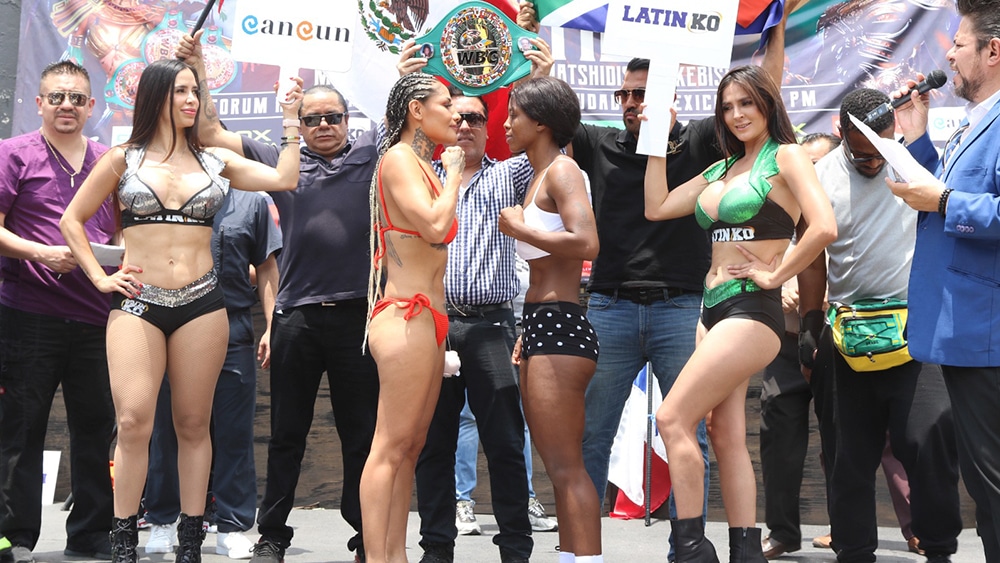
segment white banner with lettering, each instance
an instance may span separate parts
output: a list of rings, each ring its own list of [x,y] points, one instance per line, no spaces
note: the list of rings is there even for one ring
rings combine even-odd
[[[602,38],[602,53],[629,57],[639,56],[652,59],[668,54],[669,58],[681,63],[714,67],[728,68],[731,60],[739,0],[613,0],[609,2],[606,30]]]
[[[232,54],[236,61],[275,65],[288,68],[316,69],[343,72],[351,70],[353,52],[358,36],[358,6],[353,2],[341,0],[317,2],[312,0],[237,0],[236,5],[236,20],[233,27]]]

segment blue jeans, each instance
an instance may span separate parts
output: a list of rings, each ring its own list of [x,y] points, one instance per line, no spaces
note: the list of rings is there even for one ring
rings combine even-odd
[[[216,386],[212,410],[213,460],[210,490],[216,500],[218,532],[225,533],[248,531],[253,527],[257,497],[256,472],[254,462],[254,419],[256,404],[256,355],[251,312],[230,312],[229,320],[230,336],[226,358]],[[155,525],[174,523],[180,514],[180,500],[177,457],[177,442],[173,424],[169,382],[166,376],[158,398],[150,447],[145,497],[146,520]]]
[[[69,432],[70,484],[74,502],[66,521],[66,548],[86,552],[106,549],[113,510],[112,486],[108,463],[115,421],[107,364],[105,327],[0,306],[0,358],[3,368],[0,372],[0,410],[3,414],[0,433],[0,531],[14,545],[34,549],[41,531],[42,503],[43,452],[51,407],[57,389],[61,384]]]
[[[693,352],[701,302],[701,294],[689,293],[643,305],[617,297],[617,290],[609,293],[594,292],[590,296],[587,315],[599,338],[601,350],[595,374],[586,391],[586,418],[583,441],[583,456],[585,466],[602,500],[606,492],[610,452],[633,381],[646,362],[650,362],[664,396],[668,393],[682,368]],[[709,474],[708,440],[703,420],[699,425],[697,433],[705,464],[705,499],[703,518],[707,513]],[[672,494],[669,507],[671,517],[677,515]]]
[[[456,500],[469,501],[477,483],[477,465],[479,437],[476,421],[466,398],[466,403],[460,414],[458,442],[456,452],[455,474],[456,478]],[[528,484],[529,498],[535,498],[532,482],[532,458],[529,429],[525,424],[525,440],[524,453]]]

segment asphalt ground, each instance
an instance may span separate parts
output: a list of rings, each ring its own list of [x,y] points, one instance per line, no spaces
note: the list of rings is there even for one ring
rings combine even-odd
[[[295,530],[295,536],[285,558],[286,563],[353,563],[353,554],[347,551],[346,544],[353,531],[340,516],[339,510],[315,509],[294,509],[288,521]],[[602,537],[605,562],[666,562],[670,522],[654,519],[648,528],[642,520],[626,521],[608,518],[602,518]],[[59,503],[43,507],[41,538],[34,552],[37,563],[69,561],[87,562],[92,560],[65,557],[62,552],[65,545],[65,520],[68,512],[61,511]],[[491,514],[476,514],[484,533],[478,536],[461,536],[456,540],[455,563],[483,563],[499,561],[499,552],[491,539],[499,531]],[[925,561],[924,557],[909,552],[898,528],[879,528],[879,548],[876,554],[881,563],[899,563]],[[784,556],[777,561],[814,562],[834,562],[836,557],[831,550],[811,547],[811,538],[828,532],[826,526],[804,525],[803,530],[804,544],[801,550]],[[959,538],[958,553],[951,558],[954,563],[982,563],[985,559],[982,544],[973,529],[965,529]],[[532,560],[540,563],[557,561],[558,532],[534,533],[535,546]],[[419,517],[411,511],[408,530],[408,558],[413,563],[418,562],[422,553],[419,547]],[[709,522],[706,533],[721,555],[727,554],[728,532],[725,522]],[[208,534],[203,549],[203,562],[220,563],[233,560],[215,553],[216,534]],[[140,562],[173,562],[174,554],[145,554],[142,549],[149,531],[140,531]],[[247,533],[253,540],[258,535]]]

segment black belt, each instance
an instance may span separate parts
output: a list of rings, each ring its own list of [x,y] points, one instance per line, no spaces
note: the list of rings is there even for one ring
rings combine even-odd
[[[686,294],[700,293],[691,290],[675,287],[660,287],[658,288],[619,288],[614,293],[618,298],[628,300],[641,305],[649,305],[656,302],[664,301]]]
[[[446,311],[449,316],[477,316],[481,317],[488,313],[503,310],[508,310],[512,309],[511,302],[507,301],[499,304],[477,305],[465,305],[446,303]]]

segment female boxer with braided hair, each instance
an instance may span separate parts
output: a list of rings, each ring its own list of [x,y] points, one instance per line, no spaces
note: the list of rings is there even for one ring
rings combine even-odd
[[[457,233],[456,207],[465,154],[458,146],[446,149],[441,158],[448,175],[443,187],[429,164],[438,144],[455,144],[460,116],[453,110],[448,89],[429,74],[415,73],[401,77],[390,92],[386,113],[387,135],[379,148],[380,158],[371,187],[373,269],[369,289],[370,318],[367,342],[379,367],[380,389],[375,435],[360,483],[361,504],[367,562],[374,563],[406,561],[405,538],[415,465],[435,409],[441,384],[448,319],[444,311],[444,277],[448,244]]]

